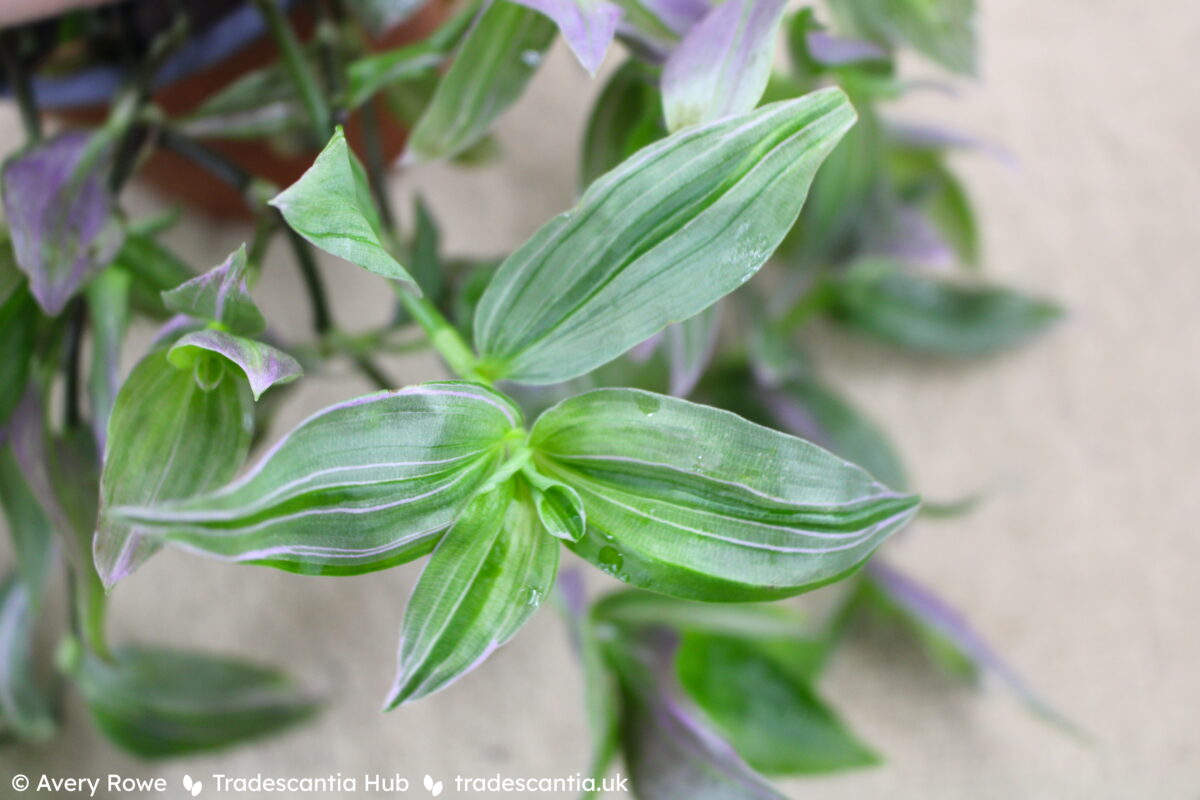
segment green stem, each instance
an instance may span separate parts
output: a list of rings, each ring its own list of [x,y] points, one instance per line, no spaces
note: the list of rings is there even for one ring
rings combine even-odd
[[[456,330],[427,298],[417,296],[407,289],[402,288],[398,289],[400,301],[409,314],[425,332],[430,342],[453,372],[463,379],[491,386],[491,381],[480,372],[478,359]]]
[[[86,320],[87,308],[81,296],[72,301],[69,313],[69,328],[64,363],[64,404],[65,426],[69,430],[78,427],[82,421],[80,401],[81,389],[81,382],[80,378],[82,341]]]
[[[92,652],[106,660],[110,658],[106,631],[107,609],[107,598],[102,585],[94,569],[90,569],[86,575],[81,568],[74,576],[74,595],[75,607],[74,612],[78,634]]]
[[[325,287],[312,252],[307,242],[289,226],[284,226],[307,292],[312,310],[314,330],[319,338],[324,338],[331,329],[332,325]]]
[[[277,0],[252,0],[262,15],[271,35],[279,49],[285,68],[300,94],[318,143],[324,143],[332,133],[332,117],[323,92],[307,62],[300,44],[286,16]]]

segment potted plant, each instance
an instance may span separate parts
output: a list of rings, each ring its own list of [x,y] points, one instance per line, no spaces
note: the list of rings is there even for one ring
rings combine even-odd
[[[889,620],[960,677],[997,676],[1037,713],[1061,722],[948,606],[875,553],[921,513],[957,514],[970,504],[922,504],[885,436],[825,382],[803,343],[812,320],[942,359],[973,359],[1018,346],[1044,332],[1060,314],[1055,304],[946,269],[978,262],[978,236],[969,201],[943,156],[969,139],[890,119],[887,104],[911,89],[896,61],[906,47],[953,71],[970,72],[974,49],[971,3],[833,2],[831,22],[776,0],[680,3],[525,0],[469,4],[417,44],[362,51],[364,13],[412,12],[412,2],[321,2],[309,46],[275,0],[251,4],[282,54],[199,103],[176,111],[155,78],[186,41],[187,7],[176,6],[93,130],[42,135],[38,50],[9,50],[9,85],[23,106],[28,143],[2,169],[8,229],[3,270],[0,493],[20,561],[3,594],[11,691],[0,691],[0,713],[16,734],[37,739],[53,731],[54,715],[28,657],[46,574],[63,550],[75,609],[58,663],[112,741],[145,757],[230,745],[304,719],[314,705],[275,670],[204,654],[109,644],[105,591],[165,547],[313,576],[351,576],[429,557],[405,611],[394,684],[380,689],[390,710],[447,688],[511,638],[556,592],[584,671],[595,756],[575,788],[594,797],[619,752],[634,795],[652,800],[781,797],[765,777],[866,767],[878,760],[819,695],[819,676],[847,627],[866,615]],[[400,229],[383,179],[391,160],[372,105],[381,95],[413,120],[401,162],[411,167],[470,154],[522,92],[558,33],[592,74],[619,37],[628,59],[607,74],[583,139],[580,200],[498,262],[443,258],[433,217],[420,205],[411,230]],[[198,274],[154,238],[169,219],[122,219],[120,189],[157,146],[219,179],[256,217],[253,240]],[[351,361],[380,391],[320,409],[245,465],[272,398],[325,359]],[[274,236],[287,239],[312,306],[313,340],[285,342],[272,334],[251,293],[263,251]],[[331,315],[314,248],[375,274],[396,297],[397,315],[384,329],[350,337]],[[208,139],[214,134],[324,141],[301,175],[281,181]],[[446,376],[399,387],[373,361],[408,330],[442,359]],[[131,312],[166,321],[150,350],[123,376],[117,355]],[[568,554],[628,586],[592,600]],[[819,590],[830,612],[806,622],[785,599]],[[774,69],[777,42],[786,42],[787,69]],[[357,110],[363,157],[349,142]],[[43,34],[8,31],[9,42]]]

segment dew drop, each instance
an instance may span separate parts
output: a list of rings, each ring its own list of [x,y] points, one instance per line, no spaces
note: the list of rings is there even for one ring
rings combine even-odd
[[[635,401],[639,409],[647,416],[652,416],[661,408],[661,401],[652,395],[639,393],[635,395]]]
[[[599,551],[598,556],[600,569],[610,576],[618,577],[623,563],[623,555],[614,547],[606,546]]]
[[[527,49],[522,52],[520,57],[523,63],[528,67],[535,68],[540,65],[543,57],[542,53],[535,50]]]

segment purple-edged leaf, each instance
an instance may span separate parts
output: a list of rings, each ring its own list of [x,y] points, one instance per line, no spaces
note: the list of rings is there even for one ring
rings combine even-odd
[[[60,538],[66,555],[75,571],[81,573],[88,569],[91,562],[91,541],[96,522],[99,472],[95,440],[88,431],[77,429],[52,438],[46,423],[45,402],[39,392],[30,387],[13,415],[10,430],[11,444],[25,482]]]
[[[897,490],[905,490],[908,484],[902,461],[881,430],[835,392],[810,376],[794,378],[775,386],[759,386],[757,400],[772,425],[814,442],[863,468],[885,485]]]
[[[221,324],[236,334],[254,336],[266,329],[266,322],[250,295],[246,281],[247,255],[244,243],[220,265],[162,294],[163,302],[169,310]]]
[[[560,545],[542,529],[526,486],[512,480],[475,498],[442,538],[423,571],[406,608],[398,652],[397,676],[386,704],[387,709],[425,697],[456,682],[514,636],[536,610],[551,589],[558,566]]]
[[[1034,713],[1068,729],[1074,727],[1031,689],[995,651],[958,611],[916,581],[877,559],[867,566],[867,579],[862,586],[861,595],[878,608],[901,620],[915,636],[933,660],[952,674],[976,682],[988,675],[1007,687]]]
[[[623,701],[621,740],[630,777],[636,796],[661,800],[783,800],[783,796],[745,762],[728,742],[701,722],[691,708],[687,706],[674,674],[674,659],[679,643],[678,635],[668,629],[656,628],[622,637],[610,643],[606,652],[618,675]]]
[[[625,0],[626,5],[633,5],[647,12],[668,29],[681,37],[703,19],[713,8],[716,3],[711,0]]]
[[[832,67],[842,66],[869,61],[887,60],[888,51],[874,42],[860,39],[836,36],[820,31],[809,31],[805,38],[808,54],[819,64]]]
[[[669,130],[676,131],[687,126],[703,124],[753,110],[760,100],[769,80],[776,39],[786,0],[726,0],[689,31],[667,61],[663,71],[662,86],[665,114]]]
[[[216,353],[230,361],[242,370],[248,379],[255,401],[272,385],[287,383],[297,379],[303,371],[299,363],[288,354],[261,342],[217,330],[204,330],[186,334],[173,345],[168,354],[171,363],[180,368],[191,368],[204,352]]]
[[[115,506],[161,502],[203,492],[229,480],[241,465],[248,451],[253,423],[253,408],[249,390],[243,378],[215,358],[215,369],[206,370],[202,386],[192,370],[180,370],[170,363],[165,352],[159,351],[146,356],[134,369],[118,393],[109,423],[107,447],[100,486],[101,510],[93,545],[95,565],[105,586],[110,588],[156,552],[159,542],[146,537],[143,527],[117,519],[108,512]]]
[[[306,574],[355,574],[382,569],[426,555],[506,457],[506,450],[521,422],[520,412],[507,399],[482,386],[463,382],[440,382],[377,393],[335,404],[310,417],[273,446],[258,464],[238,480],[214,492],[183,501],[117,509],[122,518],[154,529],[157,535],[180,546],[221,559],[262,564]]]
[[[107,184],[108,149],[96,144],[90,134],[71,130],[7,161],[3,168],[3,202],[18,266],[28,276],[31,292],[48,315],[57,315],[90,277],[109,263],[119,250],[123,234]]]
[[[953,265],[955,254],[941,232],[921,209],[910,205],[899,205],[894,207],[874,225],[864,246],[865,252],[911,264],[938,269],[946,269]]]
[[[579,62],[590,75],[594,76],[612,43],[621,14],[621,8],[607,0],[512,0],[541,13],[553,20]]]
[[[666,331],[670,376],[670,394],[679,397],[686,397],[691,394],[709,364],[716,349],[721,317],[721,303],[718,302],[693,317],[668,327]]]

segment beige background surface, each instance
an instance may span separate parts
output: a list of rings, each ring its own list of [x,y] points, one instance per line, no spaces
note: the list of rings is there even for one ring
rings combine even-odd
[[[1056,297],[1071,309],[1070,319],[1046,340],[1014,355],[964,367],[929,362],[823,332],[817,354],[835,381],[890,429],[908,458],[919,489],[937,499],[986,490],[989,501],[965,519],[921,523],[888,553],[963,609],[1032,684],[1096,738],[1089,750],[1034,721],[1000,690],[976,696],[934,675],[911,650],[861,636],[840,656],[824,689],[859,732],[889,759],[881,769],[786,785],[796,798],[1104,798],[1200,798],[1200,537],[1198,389],[1200,206],[1200,84],[1194,72],[1200,41],[1200,9],[1193,0],[1157,2],[997,0],[983,3],[984,79],[954,98],[928,93],[900,110],[908,118],[941,120],[1006,146],[1019,162],[1015,169],[978,156],[960,161],[985,223],[987,269],[995,279]],[[65,735],[49,748],[0,750],[1,797],[11,773],[165,775],[176,793],[180,776],[399,773],[419,784],[421,775],[566,775],[583,768],[587,746],[577,672],[556,616],[544,611],[510,646],[452,690],[385,717],[377,711],[391,678],[397,629],[417,565],[356,579],[310,579],[167,552],[119,587],[114,599],[112,637],[218,649],[285,665],[330,697],[321,721],[282,738],[225,754],[154,765],[133,763],[96,737],[74,703]],[[594,87],[559,47],[528,95],[500,126],[505,163],[471,172],[429,167],[393,186],[406,199],[416,185],[430,198],[453,252],[487,255],[511,247],[573,200],[577,139]],[[339,318],[361,328],[386,319],[388,305],[373,278],[343,264],[325,263]],[[283,247],[275,248],[259,292],[271,320],[286,333],[304,334],[308,314]],[[171,238],[198,264],[215,263],[249,232],[190,220]],[[362,390],[356,378],[333,367],[288,403],[277,432],[319,406]],[[388,364],[405,383],[430,377],[436,366],[412,362]],[[6,108],[0,121],[3,151],[17,140],[15,116]]]

